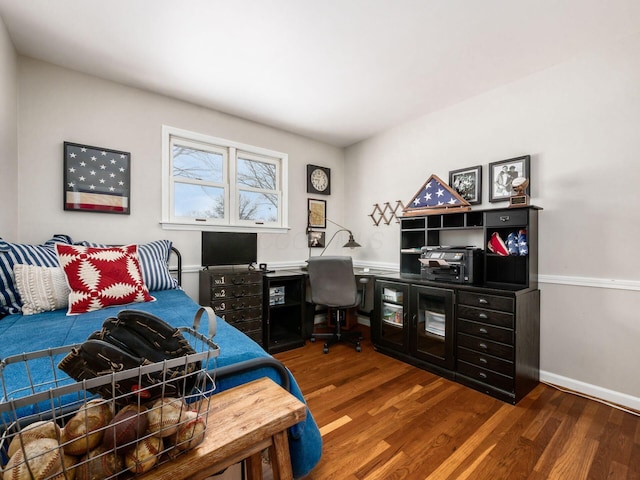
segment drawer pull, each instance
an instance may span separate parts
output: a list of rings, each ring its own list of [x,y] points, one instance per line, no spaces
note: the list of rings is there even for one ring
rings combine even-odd
[[[482,343],[481,343],[477,346],[479,346],[479,348],[486,350],[488,348],[486,344]]]
[[[479,372],[479,377],[483,379],[487,379],[487,375],[483,372]]]
[[[484,298],[479,298],[478,302],[485,305],[489,304],[488,300]]]
[[[478,317],[482,319],[488,319],[488,315],[486,313],[482,313],[482,312],[478,314]]]
[[[504,216],[500,216],[499,218],[501,222],[508,222],[510,220],[510,216],[508,215],[502,215]]]
[[[479,333],[483,334],[487,334],[488,332],[486,328],[479,328]]]
[[[484,357],[480,357],[479,360],[479,362],[486,365],[488,362]]]

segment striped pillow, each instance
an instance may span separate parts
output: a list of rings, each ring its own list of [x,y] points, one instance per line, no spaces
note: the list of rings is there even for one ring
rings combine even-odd
[[[171,252],[172,242],[168,240],[158,240],[145,244],[138,244],[138,256],[144,281],[149,291],[173,289],[179,288],[178,281],[169,273],[168,263]],[[74,243],[77,245],[99,248],[105,248],[111,245],[85,241]]]
[[[19,264],[40,266],[55,267],[59,266],[54,247],[56,243],[71,244],[72,240],[66,235],[61,235],[57,234],[42,245],[17,244],[7,242],[0,238],[0,316],[10,314],[21,313],[22,302],[15,281],[14,270],[14,266]]]
[[[149,291],[160,290],[175,289],[179,287],[176,279],[172,277],[169,271],[168,264],[172,246],[172,242],[168,240],[159,240],[144,244],[138,244],[138,254],[144,280]]]

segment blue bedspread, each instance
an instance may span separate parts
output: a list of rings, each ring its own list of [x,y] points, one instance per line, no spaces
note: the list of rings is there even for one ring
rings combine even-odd
[[[47,349],[53,347],[81,343],[93,332],[99,329],[105,319],[110,316],[115,316],[122,309],[135,309],[149,312],[177,327],[191,327],[194,316],[199,306],[181,290],[165,290],[151,292],[158,301],[146,303],[137,303],[124,306],[111,307],[77,316],[67,316],[65,309],[28,316],[12,315],[0,319],[0,359],[21,353]],[[304,476],[314,468],[321,456],[322,442],[318,426],[308,409],[305,420],[291,429],[289,439],[293,472],[296,478]],[[213,340],[220,348],[220,353],[216,361],[219,368],[254,359],[271,357],[260,346],[244,334],[217,317],[217,331]],[[282,385],[281,377],[275,369],[268,367],[226,377],[216,380],[217,392],[222,391],[261,377],[267,376]],[[294,378],[287,369],[291,393],[304,402],[303,396]],[[208,335],[208,326],[204,318],[198,332]]]

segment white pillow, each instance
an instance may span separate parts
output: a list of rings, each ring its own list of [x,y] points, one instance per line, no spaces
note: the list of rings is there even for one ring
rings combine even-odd
[[[70,292],[64,272],[61,267],[46,267],[20,264],[16,264],[14,267],[15,282],[22,301],[22,311],[23,315],[29,315],[68,307],[68,297]]]

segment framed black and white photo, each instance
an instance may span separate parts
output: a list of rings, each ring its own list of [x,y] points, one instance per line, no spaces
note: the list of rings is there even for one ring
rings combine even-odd
[[[308,201],[308,226],[311,228],[326,228],[326,201],[322,200],[318,200],[309,198]]]
[[[107,213],[130,214],[130,169],[131,153],[67,142],[64,142],[64,184],[63,189],[64,197],[63,202],[64,210]]]
[[[470,204],[480,204],[482,199],[482,165],[451,171],[449,173],[449,186],[455,190],[460,196]]]
[[[325,248],[325,231],[315,231],[311,230],[308,234],[308,248]]]
[[[512,193],[512,188],[511,184],[515,178],[522,177],[526,178],[530,180],[530,156],[526,155],[492,163],[489,164],[489,202],[497,202],[509,200]],[[525,193],[529,195],[530,183]]]

